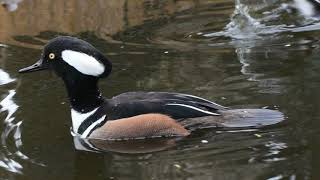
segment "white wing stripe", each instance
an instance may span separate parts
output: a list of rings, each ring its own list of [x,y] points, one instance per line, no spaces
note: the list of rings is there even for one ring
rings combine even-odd
[[[180,106],[188,108],[201,112],[209,115],[213,115],[217,116],[221,114],[219,114],[203,110],[199,108],[188,105],[182,104],[168,103],[170,104],[165,104],[167,105],[176,106]]]
[[[203,98],[197,96],[186,94],[181,94],[181,95],[194,98],[202,100],[209,103],[217,106],[223,107],[226,108],[223,106],[218,104]]]

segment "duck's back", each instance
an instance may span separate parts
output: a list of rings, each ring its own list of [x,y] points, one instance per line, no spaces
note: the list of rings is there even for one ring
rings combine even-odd
[[[215,103],[202,98],[190,95],[177,93],[159,92],[130,92],[128,93],[124,93],[114,97],[108,101],[109,105],[109,109],[108,113],[110,119],[116,119],[125,118],[138,115],[150,113],[156,113],[168,115],[174,119],[178,119],[193,118],[207,116],[216,116],[220,115],[218,111],[221,110],[226,110],[227,108]]]

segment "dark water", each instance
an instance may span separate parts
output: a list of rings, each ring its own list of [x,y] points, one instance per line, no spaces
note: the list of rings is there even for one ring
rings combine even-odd
[[[25,0],[19,3],[16,11],[11,11],[16,5],[0,7],[0,66],[1,120],[0,179],[45,179],[49,180],[64,179],[213,179],[319,179],[320,175],[320,98],[319,94],[320,82],[320,21],[313,15],[300,13],[293,1],[272,0],[268,1],[191,1],[159,1],[155,0],[135,1],[75,1],[49,1]],[[94,153],[75,150],[70,132],[71,121],[69,108],[63,84],[52,72],[41,72],[22,76],[17,73],[18,69],[34,63],[40,55],[42,46],[51,38],[61,34],[76,36],[88,41],[102,51],[114,64],[113,74],[99,84],[106,98],[123,92],[140,90],[151,91],[173,91],[196,95],[213,100],[222,105],[238,108],[262,108],[266,107],[280,110],[287,117],[284,122],[274,126],[256,130],[222,131],[218,129],[211,129],[199,131],[187,138],[171,143],[161,151],[139,154],[129,154],[116,152]]]

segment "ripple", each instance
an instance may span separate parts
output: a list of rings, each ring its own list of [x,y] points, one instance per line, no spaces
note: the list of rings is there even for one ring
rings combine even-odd
[[[21,131],[22,133],[21,127],[22,121],[17,121],[14,115],[19,108],[19,107],[14,101],[14,97],[16,93],[16,89],[10,89],[5,96],[0,102],[0,108],[1,106],[0,113],[2,115],[6,115],[3,122],[3,128],[1,134],[1,138],[0,161],[0,167],[10,172],[21,174],[23,173],[22,161],[26,161],[37,164],[41,165],[41,163],[36,163],[21,151],[23,143],[21,138],[22,136]],[[16,81],[15,79],[10,77],[8,73],[0,69],[0,85],[4,85]]]
[[[13,101],[13,97],[16,93],[15,90],[9,90],[7,96],[0,102],[0,106],[1,106],[0,112],[7,112],[7,115],[4,121],[5,128],[1,134],[1,144],[3,149],[1,150],[0,155],[1,153],[0,160],[0,166],[7,170],[11,172],[20,173],[22,173],[22,166],[18,161],[14,160],[18,156],[11,152],[7,143],[9,138],[11,138],[9,135],[12,133],[14,134],[12,138],[15,143],[17,145],[18,143],[17,149],[18,155],[22,154],[23,158],[25,159],[24,155],[18,149],[18,147],[21,146],[21,133],[20,126],[22,122],[23,121],[15,122],[14,123],[15,117],[14,119],[13,115],[17,110],[19,106]]]

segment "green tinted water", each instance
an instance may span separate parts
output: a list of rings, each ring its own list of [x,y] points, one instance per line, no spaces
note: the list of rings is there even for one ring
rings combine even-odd
[[[271,4],[250,4],[243,2],[240,7],[251,10],[232,16],[235,5],[233,1],[98,1],[63,1],[47,2],[30,0],[20,2],[17,11],[9,12],[4,8],[0,7],[0,63],[1,105],[3,110],[0,114],[1,125],[0,168],[0,177],[4,179],[138,179],[279,179],[283,178],[300,179],[318,179],[320,165],[319,154],[320,98],[318,93],[320,88],[319,31],[313,27],[319,24],[317,20],[301,16],[294,10],[290,12],[281,9],[282,5],[289,2],[275,1]],[[175,142],[162,151],[139,154],[126,154],[114,152],[98,153],[75,151],[70,131],[70,112],[63,83],[51,72],[42,72],[20,76],[17,70],[35,62],[40,55],[42,46],[50,39],[58,34],[66,34],[79,37],[91,43],[99,49],[112,61],[114,68],[111,76],[99,83],[105,97],[111,97],[123,92],[143,90],[148,91],[173,91],[196,95],[213,100],[225,106],[246,108],[250,107],[279,109],[287,117],[286,121],[277,126],[251,131],[223,131],[212,129],[199,131],[189,137]],[[266,12],[279,16],[277,20]],[[231,21],[235,24],[227,26]],[[241,27],[244,23],[246,28]]]

